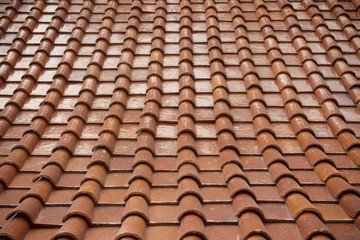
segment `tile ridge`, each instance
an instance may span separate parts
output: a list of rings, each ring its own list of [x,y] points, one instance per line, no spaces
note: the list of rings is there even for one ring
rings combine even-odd
[[[55,14],[47,28],[45,33],[37,50],[25,74],[21,77],[21,81],[17,88],[15,89],[12,97],[6,104],[0,115],[0,120],[1,136],[2,138],[14,121],[16,117],[21,110],[32,91],[34,85],[37,81],[40,75],[43,71],[47,60],[49,57],[49,52],[54,43],[55,39],[58,35],[60,27],[62,23],[66,18],[68,9],[70,5],[67,0],[61,0],[56,10]],[[34,149],[26,149],[29,153]],[[15,65],[15,61],[13,65]]]
[[[326,2],[328,7],[330,8],[332,12],[336,17],[344,33],[353,46],[358,56],[359,58],[360,56],[360,35],[354,24],[351,20],[349,16],[345,11],[344,7],[336,0],[327,0]]]
[[[46,5],[46,2],[43,0],[37,0],[34,4],[25,20],[25,21],[19,29],[18,33],[14,39],[12,44],[5,57],[0,63],[0,86],[6,81],[13,70],[21,55],[31,35],[36,27]],[[0,129],[8,125],[1,122]],[[1,131],[0,136],[3,137],[5,133]],[[11,120],[7,119],[9,123],[7,124],[11,124]],[[6,114],[2,117],[6,119]],[[13,2],[18,2],[17,0]]]
[[[313,24],[315,28],[317,35],[320,39],[332,64],[334,65],[335,70],[341,78],[341,81],[348,91],[349,91],[350,95],[355,103],[358,104],[360,100],[360,83],[356,77],[355,73],[349,66],[346,60],[343,56],[342,50],[340,46],[336,42],[335,38],[331,32],[326,24],[323,16],[321,12],[317,6],[312,0],[302,0],[301,4],[305,7],[306,11],[311,18]]]
[[[353,46],[355,50],[357,55],[360,57],[360,36],[358,31],[356,27],[352,21],[349,15],[345,10],[343,6],[336,0],[327,0],[327,4],[328,6],[336,17],[344,33],[348,40],[349,41],[350,41]],[[359,86],[355,86],[351,89],[350,93],[351,97],[355,102],[357,106],[357,108],[360,112],[360,88]],[[332,61],[331,57],[336,58],[338,54],[338,51],[334,50],[330,50],[329,57]],[[359,5],[360,7],[360,2],[358,1],[357,1]]]
[[[8,157],[0,168],[8,165],[17,168],[16,173],[23,165],[28,157],[34,149],[37,143],[41,138],[47,125],[50,120],[55,109],[64,91],[68,75],[59,77],[57,73],[61,72],[62,66],[66,66],[66,70],[70,71],[74,63],[74,59],[78,52],[81,41],[85,31],[88,20],[87,18],[84,25],[76,30],[81,30],[83,34],[76,39],[70,39],[62,61],[59,64],[58,70],[53,79],[53,83],[48,92],[40,108],[46,106],[46,111],[39,110],[39,111],[32,120],[32,124],[24,133],[18,145],[15,145]],[[36,218],[49,196],[62,172],[61,166],[55,164],[51,164],[51,157],[49,165],[45,164],[42,172],[37,179],[34,179],[34,183],[29,191],[25,195],[21,197],[20,202],[15,209],[8,214],[7,219],[11,218],[4,227],[0,230],[0,236],[11,236],[19,239],[24,237],[27,232],[27,225],[34,224]],[[53,17],[48,29],[59,30],[62,21],[66,16],[70,4],[60,2],[58,8],[57,17]],[[74,149],[59,149],[55,148],[53,152],[52,158],[58,158],[64,161],[68,160]],[[77,23],[82,21],[85,15],[90,18],[93,4],[85,1],[82,11],[83,15],[78,18]],[[80,137],[74,134],[69,137],[64,137],[66,133],[62,135],[63,141],[70,143],[76,142],[76,137]],[[20,222],[17,218],[24,218],[29,224],[16,225]],[[11,182],[15,175],[4,175],[8,177],[5,181]],[[43,53],[44,49],[40,46],[37,51]],[[46,115],[43,114],[45,111]]]
[[[53,111],[55,107],[54,106],[61,96],[57,91],[56,93],[49,93],[50,100],[45,98],[36,116],[32,120],[32,125],[24,133],[19,143],[12,148],[10,154],[5,161],[1,163],[0,170],[6,165],[10,166],[15,169],[6,173],[2,176],[1,180],[5,186],[8,186],[16,174],[25,162],[27,157],[32,153],[37,143],[43,134],[44,128],[50,120]],[[28,71],[31,72],[32,65],[38,70],[33,80],[25,75],[24,74],[22,81],[18,86],[11,100],[6,103],[2,114],[11,116],[11,122],[13,122],[17,114],[19,113],[27,98],[31,92],[34,84],[40,73],[47,58],[47,56],[43,56],[44,53],[40,45],[37,51],[38,55],[34,57]],[[58,9],[58,14],[62,14],[61,17],[54,17],[48,28],[54,31],[59,29],[60,25],[56,23],[56,27],[51,25],[56,22],[62,22],[66,15],[66,11],[70,6],[60,2]],[[65,83],[66,79],[61,79],[63,88],[65,88]],[[11,125],[6,125],[4,133],[5,133]],[[2,118],[2,119],[0,124],[8,121]],[[42,67],[37,60],[41,61]],[[41,60],[40,54],[44,58]],[[54,77],[54,82],[56,82],[56,77]]]
[[[230,5],[236,36],[236,45],[240,62],[240,66],[247,90],[248,99],[250,103],[254,124],[254,128],[257,138],[259,146],[266,164],[269,168],[269,172],[273,180],[276,184],[281,196],[286,199],[286,204],[295,219],[305,211],[310,211],[316,214],[321,214],[308,200],[308,195],[305,191],[299,184],[299,182],[293,173],[288,168],[288,164],[282,154],[282,150],[276,139],[275,133],[271,126],[271,121],[266,109],[266,104],[263,97],[262,90],[259,81],[259,77],[254,69],[254,65],[247,35],[247,30],[244,17],[241,9],[241,5],[236,1],[230,1]],[[269,59],[275,61],[282,58],[279,49],[274,45],[269,54]],[[266,26],[272,26],[266,8],[261,11],[257,11],[257,16],[265,16],[266,19],[261,21]],[[288,75],[283,76],[289,80]],[[271,34],[271,30],[265,31]],[[295,205],[298,209],[293,209]],[[260,4],[258,2],[254,4]]]
[[[318,68],[317,64],[312,55],[311,50],[304,37],[300,26],[297,21],[293,12],[292,5],[286,1],[280,1],[280,7],[284,9],[283,12],[290,32],[291,32],[293,44],[299,56],[300,60],[303,65],[305,72],[309,79],[310,84],[315,94],[315,96],[321,105],[324,116],[328,123],[331,129],[338,138],[338,140],[343,147],[347,152],[348,156],[358,165],[360,165],[360,159],[357,153],[360,152],[360,141],[356,138],[355,133],[345,122],[345,118],[339,110],[337,100],[332,95],[329,88],[324,79],[322,74]],[[328,50],[330,51],[335,50],[336,52],[340,51],[336,48]],[[356,92],[357,87],[351,88]],[[314,10],[318,8],[313,6]],[[320,28],[325,26],[319,26]],[[329,57],[331,57],[329,53],[328,53]],[[354,76],[350,74],[349,76]]]
[[[353,218],[355,219],[359,218],[359,214],[357,211],[353,201],[360,201],[359,197],[360,193],[353,187],[349,183],[346,177],[342,173],[338,171],[334,162],[324,151],[320,144],[317,146],[310,146],[309,148],[303,149],[311,165],[314,166],[314,171],[326,185],[333,196],[340,200],[340,204],[345,211]],[[313,66],[314,71],[312,72],[305,70],[308,73],[307,76],[310,80],[315,81],[312,77],[314,74],[319,77],[318,84],[312,83],[311,85],[313,88],[316,98],[321,105],[325,104],[328,100],[332,105],[336,99],[331,94],[323,79],[317,75],[318,68],[315,62]],[[299,141],[305,141],[310,142],[317,141],[315,134],[309,127],[307,119],[302,116],[289,117],[290,121],[295,134],[298,137]],[[334,134],[338,136],[342,133],[349,133],[354,134],[354,131],[346,124],[342,115],[340,116],[334,115],[326,118],[327,122]],[[285,20],[292,19],[293,25],[288,27],[289,31],[293,31],[290,29],[296,29],[297,34],[294,36],[293,40],[297,39],[297,36],[302,36],[302,31],[298,24],[297,19],[293,17],[294,13],[293,9],[290,5],[282,4],[285,1],[277,1],[281,4],[282,14]],[[313,59],[313,57],[306,42],[304,44],[304,48],[296,51],[302,60],[306,55],[308,59]],[[305,60],[302,67],[307,68],[306,62],[311,60]],[[299,136],[307,131],[308,131],[307,136],[303,137]],[[283,99],[289,99],[287,96],[288,94],[283,97]],[[286,88],[284,88],[281,94],[285,93]],[[288,101],[284,101],[285,105],[292,99]],[[301,105],[299,99],[299,107],[301,110]],[[296,96],[295,90],[292,94]],[[340,192],[339,186],[342,187]]]
[[[10,25],[17,14],[20,6],[21,6],[22,2],[22,0],[13,0],[15,1],[11,1],[9,5],[5,8],[5,12],[3,14],[0,18],[0,39],[5,34],[9,26]]]
[[[360,15],[360,1],[358,0],[351,0],[352,4],[355,8],[356,9],[358,14]]]
[[[289,120],[291,120],[296,117],[302,121],[302,131],[297,133],[297,140],[303,151],[313,147],[323,151],[323,148],[313,135],[313,133],[307,126],[307,116],[302,112],[301,103],[296,94],[296,88],[291,79],[291,75],[288,70],[283,59],[281,50],[278,45],[278,41],[273,28],[271,19],[266,6],[262,0],[258,0],[254,2],[258,21],[259,21],[262,33],[264,37],[266,52],[276,79],[276,83],[281,91],[281,95],[284,103],[286,112]],[[325,226],[323,217],[319,210],[312,204],[305,190],[299,185],[302,191],[289,191],[281,195],[285,198],[285,202],[296,222],[301,233],[305,239],[311,238],[314,235],[320,235],[328,238],[335,239],[332,233]],[[271,174],[276,176],[277,184],[278,188],[288,180],[286,175],[293,174],[284,164],[281,168],[278,163],[274,163],[268,167]],[[310,225],[306,224],[306,218],[312,219],[316,224]]]
[[[181,44],[179,63],[179,87],[180,95],[177,130],[178,129],[177,135],[178,149],[177,147],[178,159],[178,174],[177,181],[179,185],[177,193],[177,202],[179,206],[179,212],[178,219],[180,222],[180,234],[179,239],[184,239],[188,237],[207,239],[205,228],[206,218],[204,214],[202,205],[203,201],[200,191],[201,182],[199,174],[199,170],[196,145],[195,115],[194,109],[195,105],[195,88],[193,66],[193,48],[192,9],[190,1],[186,0],[180,0],[180,46]]]
[[[47,126],[51,119],[52,115],[59,103],[65,89],[65,86],[76,56],[79,50],[79,46],[82,40],[82,38],[85,32],[86,24],[81,27],[83,28],[77,27],[76,29],[82,33],[76,38],[70,39],[62,61],[59,63],[58,68],[53,78],[53,82],[40,106],[39,110],[36,115],[32,119],[31,124],[23,134],[21,139],[18,144],[13,147],[9,156],[1,163],[0,168],[7,164],[13,166],[19,171],[24,164],[27,158],[31,154],[39,140],[40,140]],[[73,136],[63,136],[65,142],[80,136],[76,136],[75,131]],[[13,176],[8,176],[8,179],[2,179],[7,182],[7,186],[11,181]],[[78,22],[85,21],[87,24],[88,20],[83,17],[79,17]],[[91,14],[91,10],[84,4],[84,10]],[[70,147],[68,150],[71,155],[73,151]],[[39,47],[38,51],[42,51],[42,47]]]
[[[80,188],[72,197],[73,202],[67,212],[62,219],[63,225],[52,237],[52,239],[63,238],[70,238],[81,239],[84,235],[88,227],[92,225],[93,217],[93,211],[99,199],[101,189],[104,184],[106,175],[109,168],[109,160],[113,152],[114,144],[118,129],[116,129],[120,124],[118,119],[114,120],[110,118],[105,118],[105,122],[102,131],[99,132],[99,138],[93,149],[91,160],[87,167],[86,175],[81,179]],[[118,3],[114,0],[108,2],[98,35],[95,48],[92,53],[92,56],[83,79],[83,84],[81,89],[79,98],[71,115],[69,118],[69,122],[62,134],[73,134],[79,138],[82,131],[83,125],[87,120],[87,116],[89,111],[92,107],[94,97],[95,97],[100,79],[100,73],[104,64],[105,57],[108,51],[108,47],[113,26],[115,19],[117,4]],[[59,165],[65,170],[69,157],[65,162],[53,161],[49,161],[48,164]],[[60,144],[58,150],[66,149],[68,146]],[[111,132],[105,127],[112,129],[116,132]],[[78,35],[74,30],[72,35]],[[94,1],[88,4],[95,5]],[[75,145],[75,142],[69,145]]]
[[[116,236],[116,239],[134,238],[139,239],[146,239],[147,229],[151,221],[149,212],[151,203],[150,192],[152,185],[152,179],[154,167],[153,162],[153,158],[155,154],[155,143],[156,131],[160,115],[160,111],[162,104],[161,100],[163,75],[163,60],[165,40],[165,29],[167,10],[167,4],[165,0],[156,1],[152,32],[152,45],[150,51],[150,60],[148,64],[147,86],[144,107],[140,117],[139,126],[137,132],[137,136],[135,152],[135,158],[132,164],[132,173],[129,180],[129,187],[125,197],[125,209],[122,218],[122,224]]]
[[[248,180],[242,170],[242,166],[239,160],[240,153],[235,140],[235,136],[232,123],[233,119],[229,110],[231,103],[229,98],[223,59],[220,34],[220,29],[218,25],[218,19],[217,10],[212,0],[207,0],[205,3],[206,19],[208,43],[208,47],[210,58],[210,71],[213,89],[214,109],[216,117],[216,126],[217,142],[220,153],[220,160],[222,169],[232,201],[236,216],[239,217],[238,222],[239,231],[242,238],[247,239],[254,237],[265,239],[272,239],[263,223],[265,219],[263,212],[257,204],[255,194],[249,185]],[[247,51],[246,45],[242,45],[243,48]]]

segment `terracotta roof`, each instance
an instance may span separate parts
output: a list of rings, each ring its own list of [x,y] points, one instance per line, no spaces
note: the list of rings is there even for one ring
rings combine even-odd
[[[100,239],[105,240],[124,239],[210,239],[288,240],[313,239],[360,239],[360,83],[360,0],[293,1],[183,0],[95,0],[48,0],[0,1],[0,227],[0,239]]]

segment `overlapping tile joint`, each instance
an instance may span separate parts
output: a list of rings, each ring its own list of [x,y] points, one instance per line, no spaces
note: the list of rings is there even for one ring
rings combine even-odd
[[[121,239],[180,239],[319,240],[331,239],[348,240],[360,238],[360,0],[270,0],[156,0],[59,0],[7,0],[0,3],[0,239],[100,239],[104,240]]]

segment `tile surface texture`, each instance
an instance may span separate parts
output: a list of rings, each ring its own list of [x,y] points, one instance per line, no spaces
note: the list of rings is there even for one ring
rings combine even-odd
[[[2,0],[0,7],[0,239],[31,240],[64,239],[141,240],[183,239],[190,240],[246,239],[251,240],[349,240],[360,239],[360,0],[108,0]]]

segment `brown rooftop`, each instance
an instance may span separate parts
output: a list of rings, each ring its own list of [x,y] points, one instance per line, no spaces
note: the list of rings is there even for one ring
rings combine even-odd
[[[0,239],[44,239],[159,240],[165,239],[288,240],[360,239],[360,32],[360,0],[295,1],[181,0],[87,0],[83,1],[7,0],[0,3]]]

